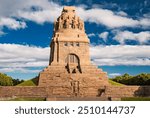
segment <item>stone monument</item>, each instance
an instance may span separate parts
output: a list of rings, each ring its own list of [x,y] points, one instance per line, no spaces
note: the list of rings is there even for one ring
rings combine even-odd
[[[50,46],[51,50],[50,55],[49,66],[47,67],[40,73],[39,78],[39,86],[44,87],[51,88],[52,90],[50,94],[51,95],[59,97],[66,97],[77,96],[81,97],[92,96],[98,96],[99,92],[99,88],[103,87],[108,85],[108,82],[107,73],[103,72],[102,69],[97,68],[96,66],[91,64],[90,60],[89,47],[90,42],[85,32],[84,26],[84,22],[77,16],[76,15],[75,11],[75,7],[69,6],[65,6],[63,9],[61,14],[54,23],[54,30],[52,40]]]

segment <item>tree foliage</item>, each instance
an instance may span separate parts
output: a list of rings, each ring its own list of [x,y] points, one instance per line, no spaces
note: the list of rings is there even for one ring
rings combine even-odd
[[[13,85],[15,86],[24,82],[24,80],[16,79],[12,79],[13,81]]]
[[[118,76],[114,78],[110,79],[112,80],[116,82],[117,82],[127,85],[150,85],[150,74],[148,73],[149,74],[143,73],[142,73],[138,75],[134,76],[130,76],[130,75],[126,73],[127,74],[121,75],[123,76]]]
[[[0,86],[14,86],[19,84],[23,82],[25,81],[23,80],[17,79],[13,79],[12,77],[5,75],[7,74],[0,73]]]
[[[13,86],[13,82],[11,77],[10,77],[5,74],[0,73],[0,86]]]

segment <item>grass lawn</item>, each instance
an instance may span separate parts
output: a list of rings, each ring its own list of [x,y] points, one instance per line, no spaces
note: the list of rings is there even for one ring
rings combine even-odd
[[[28,80],[25,81],[15,86],[37,86],[38,84],[38,77],[35,77],[35,78]]]
[[[33,78],[35,79],[28,80],[21,83],[15,86],[37,86],[38,84],[38,79],[37,78]],[[111,85],[118,86],[126,86],[124,84],[118,83],[110,79],[108,80]]]
[[[121,101],[150,101],[150,97],[127,97],[125,98],[121,98]]]
[[[111,85],[118,86],[126,86],[124,84],[118,83],[114,81],[109,79],[110,80],[108,80]]]
[[[15,86],[36,86],[36,85],[32,80],[28,80],[26,81],[25,81]]]
[[[16,98],[8,100],[9,101],[46,101],[46,99],[44,98]]]

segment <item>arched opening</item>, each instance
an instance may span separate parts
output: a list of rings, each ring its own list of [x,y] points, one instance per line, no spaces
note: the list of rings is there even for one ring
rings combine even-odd
[[[68,54],[65,60],[66,66],[66,67],[69,73],[81,73],[80,65],[80,61],[77,55],[73,54],[69,54],[69,56]]]

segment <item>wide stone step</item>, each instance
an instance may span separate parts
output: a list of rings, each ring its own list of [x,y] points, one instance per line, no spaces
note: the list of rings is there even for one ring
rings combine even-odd
[[[106,97],[50,97],[46,98],[46,101],[108,101],[110,100]]]

